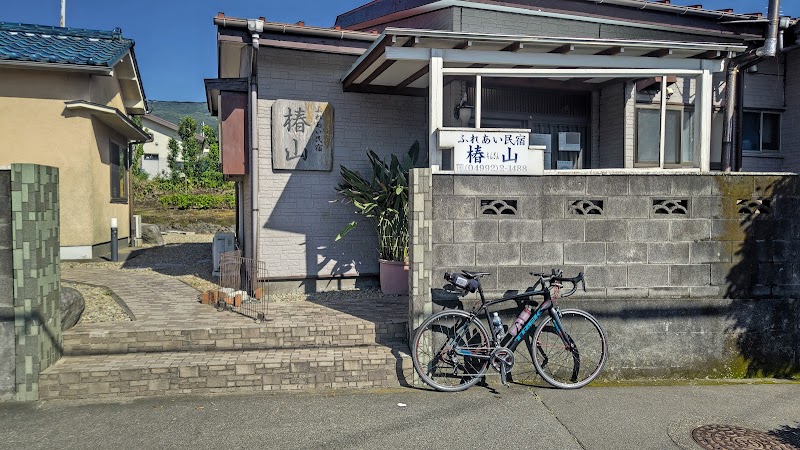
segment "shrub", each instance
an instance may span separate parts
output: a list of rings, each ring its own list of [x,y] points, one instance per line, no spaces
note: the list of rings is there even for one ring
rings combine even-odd
[[[235,197],[233,193],[219,194],[187,194],[179,193],[160,197],[159,201],[163,207],[182,210],[189,209],[212,209],[233,208],[235,205]]]

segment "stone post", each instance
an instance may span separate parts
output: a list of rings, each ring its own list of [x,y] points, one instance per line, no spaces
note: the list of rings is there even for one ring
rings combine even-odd
[[[414,330],[432,313],[431,290],[433,208],[432,201],[432,171],[428,168],[423,169],[413,169],[410,174],[409,211],[410,217],[409,256],[410,271],[408,332],[409,340],[413,337]]]

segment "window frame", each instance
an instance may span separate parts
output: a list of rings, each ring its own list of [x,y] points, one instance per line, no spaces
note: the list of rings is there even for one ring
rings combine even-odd
[[[645,109],[658,111],[660,116],[662,107],[660,103],[643,103],[634,105],[634,167],[639,168],[661,168],[661,161],[664,161],[663,169],[675,169],[698,168],[700,163],[695,159],[687,162],[675,163],[670,163],[666,162],[665,148],[659,148],[659,161],[655,162],[639,162],[639,110]],[[677,104],[666,104],[665,111],[678,111],[680,115],[679,119],[681,134],[677,137],[679,145],[678,152],[681,156],[683,152],[683,132],[684,116],[687,111],[693,114],[692,120],[696,122],[696,110],[693,105]],[[694,132],[691,139],[694,141]]]
[[[739,144],[743,155],[752,156],[769,156],[776,157],[782,155],[782,148],[783,110],[758,109],[746,108],[742,112],[742,116],[740,134],[739,138],[740,140]],[[759,115],[759,124],[758,133],[759,137],[757,150],[743,149],[744,123],[744,113],[754,113]],[[777,132],[778,141],[777,150],[764,150],[764,114],[771,114],[777,116],[778,134]]]
[[[128,148],[127,144],[121,144],[117,139],[109,139],[109,162],[110,178],[109,182],[110,194],[110,202],[120,204],[128,204]],[[119,196],[115,196],[115,184],[119,184]],[[116,160],[114,156],[114,145],[118,148]],[[117,172],[115,179],[115,167]]]

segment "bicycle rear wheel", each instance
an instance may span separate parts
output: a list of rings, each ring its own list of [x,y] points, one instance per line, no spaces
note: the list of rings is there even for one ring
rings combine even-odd
[[[489,362],[488,357],[490,350],[488,335],[483,325],[470,314],[460,310],[446,310],[429,317],[419,328],[412,341],[412,358],[415,369],[424,382],[437,390],[450,392],[461,391],[475,384],[486,372]]]
[[[545,381],[556,387],[564,389],[575,389],[586,385],[596,378],[602,369],[607,357],[607,342],[605,334],[596,319],[586,312],[575,309],[566,309],[561,311],[560,320],[564,339],[554,323],[552,317],[548,316],[538,327],[533,336],[535,347],[533,357],[536,369]]]

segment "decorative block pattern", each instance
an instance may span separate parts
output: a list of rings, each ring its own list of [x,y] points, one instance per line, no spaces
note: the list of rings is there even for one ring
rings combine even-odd
[[[39,373],[56,362],[61,357],[62,341],[60,309],[59,210],[58,182],[59,178],[58,168],[27,164],[11,165],[10,175],[11,247],[12,251],[14,340],[16,368],[15,373],[16,399],[22,401],[39,399]]]

